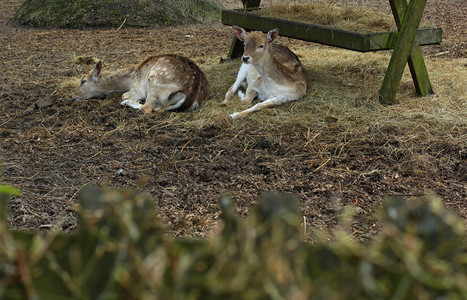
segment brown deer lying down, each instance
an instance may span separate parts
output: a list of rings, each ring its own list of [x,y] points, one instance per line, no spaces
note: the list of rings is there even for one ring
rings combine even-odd
[[[232,96],[245,81],[247,85],[246,92],[239,91],[238,95],[242,103],[249,104],[256,98],[261,101],[250,108],[243,111],[230,114],[231,118],[235,118],[260,109],[281,105],[287,102],[300,99],[305,95],[307,84],[307,77],[299,59],[291,50],[284,46],[277,44],[273,44],[274,40],[278,37],[278,29],[271,30],[266,34],[258,31],[252,32],[247,34],[245,30],[237,26],[233,26],[233,31],[240,40],[244,42],[244,52],[242,58],[242,63],[235,82],[226,94],[224,103],[229,102]]]
[[[200,107],[209,94],[208,82],[204,74],[194,62],[184,57],[173,55],[150,56],[138,65],[112,72],[102,71],[102,61],[97,62],[93,70],[81,80],[81,84],[74,96],[73,100],[94,98],[117,92],[123,93],[121,105],[138,109],[146,113],[150,113],[153,109],[177,112],[193,111]],[[144,104],[139,103],[145,100]]]

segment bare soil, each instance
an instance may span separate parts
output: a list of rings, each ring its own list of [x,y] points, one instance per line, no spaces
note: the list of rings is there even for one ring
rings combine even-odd
[[[155,206],[168,228],[176,235],[202,237],[212,232],[219,221],[219,200],[224,194],[235,198],[238,215],[246,216],[260,192],[272,190],[293,194],[301,200],[304,224],[325,229],[334,228],[338,221],[338,209],[342,204],[359,208],[351,226],[356,237],[363,241],[370,239],[378,232],[380,224],[379,209],[384,198],[393,194],[411,198],[431,190],[439,195],[445,204],[467,219],[466,151],[438,141],[437,148],[444,158],[426,163],[433,166],[434,172],[399,172],[393,166],[408,158],[388,157],[381,153],[381,144],[388,141],[381,130],[381,143],[358,138],[355,147],[344,156],[325,164],[317,163],[305,148],[294,148],[294,139],[300,138],[295,127],[281,133],[264,134],[261,128],[250,128],[247,122],[238,126],[229,126],[229,121],[219,117],[219,122],[197,126],[174,126],[173,115],[156,113],[145,116],[138,112],[118,105],[118,96],[98,101],[70,102],[70,90],[63,87],[63,83],[87,72],[92,66],[74,62],[74,57],[99,57],[111,67],[125,66],[139,61],[146,56],[167,53],[185,55],[200,64],[216,64],[226,55],[232,39],[231,30],[217,21],[198,25],[144,29],[124,28],[117,30],[81,30],[39,29],[17,26],[12,21],[15,9],[21,4],[21,0],[0,0],[0,57],[2,61],[0,89],[0,182],[21,188],[22,196],[11,199],[9,223],[11,229],[72,231],[76,229],[76,214],[74,210],[78,193],[83,187],[92,184],[124,188],[135,188],[148,193],[155,199]],[[434,59],[466,57],[467,10],[464,0],[432,0],[427,5],[425,18],[444,29],[444,40],[441,45],[424,47],[425,56]],[[389,12],[387,1],[367,1],[369,6]],[[214,91],[210,101],[220,102],[224,92]],[[194,122],[197,114],[184,114],[175,118],[186,118],[187,123]],[[240,1],[221,0],[227,7],[239,7]],[[340,149],[325,149],[337,153]]]

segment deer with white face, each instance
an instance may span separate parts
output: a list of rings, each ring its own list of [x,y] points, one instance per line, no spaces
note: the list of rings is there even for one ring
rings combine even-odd
[[[196,110],[208,96],[209,92],[208,82],[204,74],[196,64],[187,58],[175,55],[150,56],[138,65],[112,72],[102,71],[102,61],[97,62],[93,69],[81,81],[79,88],[73,96],[72,100],[89,99],[119,92],[123,93],[121,105],[131,107],[149,114],[153,109],[174,112],[183,112]]]
[[[245,93],[239,90],[238,95],[242,103],[249,104],[256,98],[261,101],[248,109],[231,114],[231,118],[235,118],[260,109],[277,106],[293,100],[298,100],[305,95],[307,87],[307,76],[299,59],[288,47],[277,44],[273,44],[279,33],[278,29],[271,30],[267,34],[257,31],[248,33],[242,28],[237,26],[233,26],[233,30],[235,34],[244,44],[244,50],[242,58],[242,63],[235,82],[230,88],[227,93],[223,103],[227,103],[240,86],[246,84],[246,89]]]

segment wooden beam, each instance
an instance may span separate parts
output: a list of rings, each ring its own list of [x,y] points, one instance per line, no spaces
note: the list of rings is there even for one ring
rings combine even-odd
[[[400,21],[400,26],[399,33],[383,82],[379,95],[379,101],[383,104],[393,104],[395,99],[396,94],[399,87],[403,72],[406,64],[412,51],[417,31],[427,0],[411,0]],[[397,7],[398,11],[395,15],[400,15]],[[391,2],[395,3],[394,0],[390,0]]]
[[[285,20],[260,16],[242,11],[230,10],[224,10],[222,13],[222,22],[226,25],[235,25],[240,26],[248,30],[259,30],[265,32],[275,28],[279,28],[281,36],[289,37],[303,40],[362,52],[393,49],[399,32],[388,32],[365,34],[330,28],[311,24],[301,23]],[[430,44],[440,44],[442,31],[440,28],[430,28],[418,30],[415,42],[425,45]],[[239,54],[234,50],[237,48],[231,48],[231,54]],[[239,56],[233,55],[228,56],[232,58]]]
[[[394,49],[399,32],[388,32],[386,33],[373,33],[365,35],[365,40],[364,51],[372,51],[387,50]],[[417,48],[420,49],[420,45],[427,45],[440,44],[442,40],[442,28],[425,28],[423,29],[418,29],[415,39],[414,43]]]
[[[430,94],[434,94],[429,78],[429,77],[419,44],[423,44],[416,41],[409,56],[408,61],[409,68],[413,79],[414,84],[417,94],[421,96],[425,96]],[[407,4],[406,0],[390,0],[390,3],[397,27],[400,29],[403,16],[407,8]],[[441,43],[442,30],[440,29],[439,37]]]

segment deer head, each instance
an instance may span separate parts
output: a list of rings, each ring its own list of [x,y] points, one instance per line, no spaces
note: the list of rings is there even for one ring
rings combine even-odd
[[[87,99],[94,98],[102,96],[106,94],[106,90],[100,86],[100,77],[103,63],[102,61],[98,61],[92,70],[85,76],[82,79],[79,87],[75,94],[72,97],[72,101],[77,101],[83,99]]]
[[[257,31],[252,32],[248,33],[242,28],[234,25],[233,30],[238,39],[244,43],[244,52],[242,58],[243,63],[257,65],[262,63],[264,56],[268,54],[270,44],[275,41],[279,34],[279,29],[274,29],[265,34],[261,32]]]

